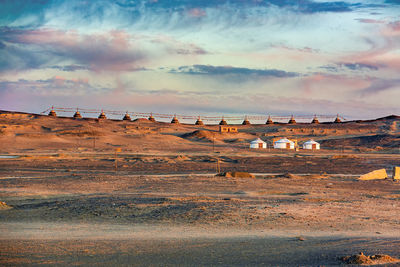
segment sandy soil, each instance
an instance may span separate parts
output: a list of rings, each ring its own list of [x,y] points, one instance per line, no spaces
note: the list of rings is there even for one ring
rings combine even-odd
[[[110,239],[96,240],[87,239],[65,240],[7,240],[0,243],[3,257],[0,263],[6,266],[38,265],[79,266],[199,266],[337,266],[342,264],[340,257],[361,251],[368,253],[374,253],[379,250],[394,255],[398,254],[399,241],[395,239],[376,238],[318,237],[309,237],[304,241],[300,241],[295,237],[251,237],[217,238],[196,238],[184,239],[180,238],[166,239],[130,239],[114,240]],[[382,266],[399,266],[395,263]]]
[[[226,135],[216,133],[217,126],[170,125],[163,123],[77,120],[22,114],[2,113],[0,120],[0,201],[4,202],[0,208],[0,265],[60,265],[197,266],[201,265],[248,266],[260,265],[275,266],[329,266],[341,264],[339,257],[355,254],[362,251],[366,254],[386,254],[400,258],[400,183],[392,180],[358,181],[358,176],[370,170],[385,168],[390,172],[392,167],[400,164],[400,155],[395,145],[399,137],[397,118],[358,123],[307,125],[242,126],[239,133]],[[250,151],[247,146],[258,135],[268,142],[278,136],[288,136],[300,140],[317,139],[327,146],[320,152],[254,151]],[[223,171],[248,171],[257,175],[255,179],[215,177],[218,159]],[[340,138],[346,144],[341,147],[333,146]],[[121,148],[121,152],[114,153],[116,148]]]
[[[1,263],[15,265],[31,263],[42,264],[56,263],[61,265],[78,264],[121,264],[141,266],[146,263],[157,265],[212,265],[220,263],[224,265],[307,265],[311,266],[340,264],[338,257],[357,253],[361,251],[372,254],[384,253],[399,258],[400,226],[399,217],[400,183],[388,180],[376,181],[358,181],[353,178],[308,176],[291,178],[260,176],[255,179],[241,179],[199,176],[111,175],[96,174],[86,175],[67,175],[60,173],[42,173],[37,176],[4,177],[0,181],[2,198],[11,208],[0,211],[0,237]]]

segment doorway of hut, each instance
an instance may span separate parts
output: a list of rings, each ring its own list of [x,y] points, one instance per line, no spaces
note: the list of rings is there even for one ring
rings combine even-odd
[[[317,149],[317,148],[316,144],[312,144],[312,148],[313,150]]]

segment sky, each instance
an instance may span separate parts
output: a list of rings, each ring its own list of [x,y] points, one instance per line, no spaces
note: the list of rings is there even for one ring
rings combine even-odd
[[[190,115],[233,114],[309,115],[316,114],[338,114],[351,119],[375,118],[400,113],[400,0],[331,1],[311,0],[121,0],[114,1],[96,0],[85,1],[67,0],[0,0],[0,109],[39,113],[50,106],[71,107]]]

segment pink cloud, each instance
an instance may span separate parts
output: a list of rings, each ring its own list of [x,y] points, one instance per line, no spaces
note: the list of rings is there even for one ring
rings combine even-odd
[[[318,73],[303,78],[299,83],[300,88],[302,91],[304,96],[323,95],[327,96],[325,92],[337,93],[340,94],[338,90],[345,88],[347,92],[357,91],[361,89],[370,85],[370,80],[367,78],[361,78],[349,77],[345,75],[333,75]]]
[[[188,9],[188,14],[193,17],[202,17],[206,16],[206,11],[200,8],[193,8],[189,10]]]
[[[368,19],[361,18],[363,19],[356,19],[359,21],[363,23],[372,24],[381,24],[386,23],[382,20]]]
[[[290,51],[294,51],[308,53],[319,53],[319,50],[311,48],[312,47],[304,47],[296,48],[285,45],[272,45],[271,47],[278,49]]]
[[[21,50],[21,54],[27,54],[34,57],[31,64],[25,64],[31,68],[36,66],[37,68],[56,65],[60,70],[65,63],[69,66],[78,65],[82,70],[89,69],[97,72],[106,71],[134,71],[141,70],[152,61],[159,61],[161,57],[173,54],[186,56],[206,54],[207,52],[200,47],[192,43],[187,43],[179,41],[169,36],[142,36],[129,34],[125,31],[119,30],[113,30],[108,32],[96,34],[81,34],[74,30],[66,31],[51,29],[27,30],[19,30],[11,29],[3,32],[6,42],[13,44],[17,44]],[[42,51],[38,57],[34,55],[38,55],[37,51]],[[35,53],[30,53],[31,50],[35,50]]]
[[[396,21],[391,23],[390,22],[389,27],[395,32],[396,32],[400,33],[400,21]]]
[[[341,61],[346,62],[355,62],[363,64],[367,64],[376,66],[380,66],[382,68],[391,68],[400,71],[400,56],[397,52],[400,48],[400,21],[397,21],[385,24],[384,24],[379,31],[379,35],[373,38],[369,37],[364,39],[371,45],[371,48],[365,51],[350,54],[341,58]]]
[[[10,43],[21,44],[26,45],[25,50],[29,52],[30,46],[38,46],[34,50],[43,49],[41,60],[46,60],[50,62],[58,61],[58,65],[64,62],[73,62],[80,65],[85,66],[92,70],[99,71],[115,71],[134,70],[138,69],[147,62],[147,56],[138,43],[133,42],[131,36],[123,31],[112,31],[100,34],[80,34],[76,31],[64,31],[52,29],[41,29],[37,30],[11,30],[6,33],[6,41]]]
[[[151,43],[159,45],[169,53],[185,55],[198,55],[207,54],[207,51],[206,51],[200,47],[193,43],[189,43],[180,41],[170,36],[164,35],[159,35],[154,38],[151,39]]]

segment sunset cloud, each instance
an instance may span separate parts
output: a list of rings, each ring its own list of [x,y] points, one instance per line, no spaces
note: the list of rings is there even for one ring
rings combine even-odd
[[[124,0],[112,1],[44,0],[38,1],[2,1],[0,12],[0,106],[30,111],[35,110],[37,105],[46,106],[56,103],[75,106],[90,103],[95,106],[128,108],[132,106],[149,111],[199,112],[303,114],[347,112],[349,116],[372,116],[371,105],[382,115],[400,113],[400,109],[394,99],[400,99],[398,74],[400,70],[400,3],[394,0],[334,1],[300,0],[293,1],[263,0],[174,0],[168,1],[140,0],[136,1]]]
[[[124,31],[112,31],[100,34],[81,34],[76,31],[64,31],[51,29],[29,30],[25,30],[6,28],[0,29],[0,36],[6,43],[3,47],[3,55],[10,57],[9,63],[19,63],[19,66],[13,65],[8,65],[4,61],[2,69],[22,69],[46,67],[55,67],[48,64],[56,63],[58,69],[66,71],[72,71],[88,69],[95,71],[134,71],[143,69],[147,62],[154,57],[149,49],[159,49],[161,57],[167,54],[197,55],[206,54],[207,52],[194,44],[178,41],[170,37],[161,36],[151,37],[130,35]],[[17,57],[24,57],[19,60],[11,59],[13,57]],[[63,63],[67,64],[63,67]]]
[[[23,57],[27,54],[31,55],[32,60],[28,61],[27,65],[21,57],[21,65],[16,67],[22,69],[30,68],[49,67],[49,64],[56,63],[66,63],[71,62],[70,66],[75,65],[79,65],[82,69],[87,68],[95,71],[104,70],[111,70],[115,71],[126,70],[133,70],[139,68],[146,58],[145,53],[132,42],[126,33],[115,31],[102,34],[80,34],[75,31],[64,31],[51,29],[29,30],[24,30],[3,28],[0,33],[3,40],[9,44],[5,50],[10,53],[10,57],[18,57],[22,55],[20,51],[24,50]],[[41,55],[37,55],[39,50]]]
[[[228,66],[222,66],[200,65],[194,65],[192,66],[182,66],[177,69],[170,70],[171,73],[176,73],[192,75],[250,75],[268,77],[274,77],[281,78],[290,77],[294,77],[300,74],[292,72],[287,72],[282,70],[270,69],[255,69],[243,68]]]
[[[360,95],[362,96],[371,95],[375,95],[382,92],[389,90],[400,90],[400,79],[373,79],[371,83],[368,87],[364,88],[360,91]]]

